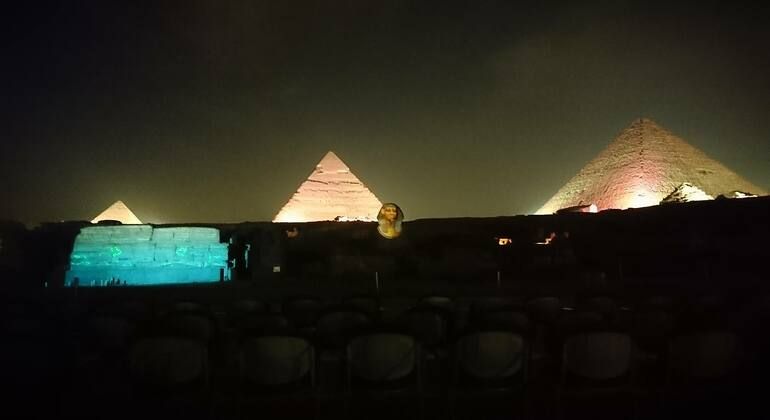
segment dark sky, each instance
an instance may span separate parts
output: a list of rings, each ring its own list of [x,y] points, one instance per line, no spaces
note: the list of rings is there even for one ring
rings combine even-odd
[[[328,149],[336,152],[380,200],[397,202],[408,218],[515,215],[535,211],[635,118],[649,117],[762,188],[770,185],[770,8],[749,3],[700,1],[689,4],[655,1],[562,2],[467,1],[217,1],[180,0],[136,2],[81,1],[31,2],[5,7],[2,14],[2,125],[0,151],[0,218],[27,222],[90,219],[119,198],[146,222],[230,222],[271,220]]]

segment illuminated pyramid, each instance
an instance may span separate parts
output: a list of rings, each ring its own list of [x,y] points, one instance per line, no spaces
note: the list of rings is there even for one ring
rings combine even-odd
[[[123,224],[143,224],[137,217],[122,201],[118,200],[91,221],[93,223],[97,223],[103,220],[115,220],[120,222]]]
[[[377,198],[350,170],[333,152],[329,151],[317,165],[315,169],[303,183],[275,217],[273,222],[303,222],[333,220],[346,221],[374,221],[382,204]]]
[[[766,196],[766,191],[742,178],[720,163],[648,119],[638,119],[622,131],[614,141],[587,165],[538,210],[537,214],[550,214],[565,208],[595,204],[598,210],[631,208],[657,205],[685,182],[713,197],[721,195],[731,196],[734,190]]]

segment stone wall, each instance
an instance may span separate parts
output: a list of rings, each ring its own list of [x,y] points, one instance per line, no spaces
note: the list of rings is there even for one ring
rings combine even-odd
[[[228,244],[219,242],[219,230],[211,227],[175,227],[155,228],[150,225],[121,225],[117,226],[85,226],[76,237],[70,259],[70,266],[65,277],[65,286],[93,286],[116,285],[143,285],[216,282],[222,277],[229,278],[228,260]]]

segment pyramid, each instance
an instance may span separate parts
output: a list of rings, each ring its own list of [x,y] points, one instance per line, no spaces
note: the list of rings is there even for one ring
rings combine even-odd
[[[374,221],[382,204],[377,198],[350,170],[341,159],[330,150],[317,165],[315,169],[303,183],[275,217],[273,222],[303,222],[333,220],[349,220]]]
[[[727,195],[737,190],[766,196],[766,191],[742,178],[720,163],[648,119],[638,119],[621,132],[613,142],[583,168],[547,202],[538,210],[536,214],[551,214],[565,207],[595,204],[599,210],[644,207],[658,204],[685,182],[715,198],[721,194]]]
[[[120,222],[123,224],[143,224],[137,217],[122,201],[118,200],[91,221],[93,223],[97,223],[103,220],[115,220]]]
[[[688,183],[683,183],[676,188],[673,192],[661,200],[661,203],[678,203],[696,201],[714,200],[714,197],[707,194],[699,188]]]

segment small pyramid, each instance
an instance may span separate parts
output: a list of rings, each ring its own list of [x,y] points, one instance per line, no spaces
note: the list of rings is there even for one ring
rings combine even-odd
[[[767,192],[736,174],[720,163],[648,119],[638,119],[624,130],[595,158],[591,161],[538,210],[537,214],[550,214],[567,207],[595,204],[599,210],[632,208],[656,205],[683,183],[688,183],[713,197],[737,190],[763,195]]]
[[[333,220],[348,220],[375,221],[382,203],[377,198],[350,170],[344,162],[330,150],[317,165],[315,169],[273,219],[274,222],[303,222]]]
[[[143,224],[131,210],[119,199],[90,222],[97,223],[103,220],[115,220],[120,222],[123,224]]]
[[[687,183],[683,183],[662,200],[661,203],[678,203],[698,201],[714,200],[714,197],[709,195],[694,185]]]

